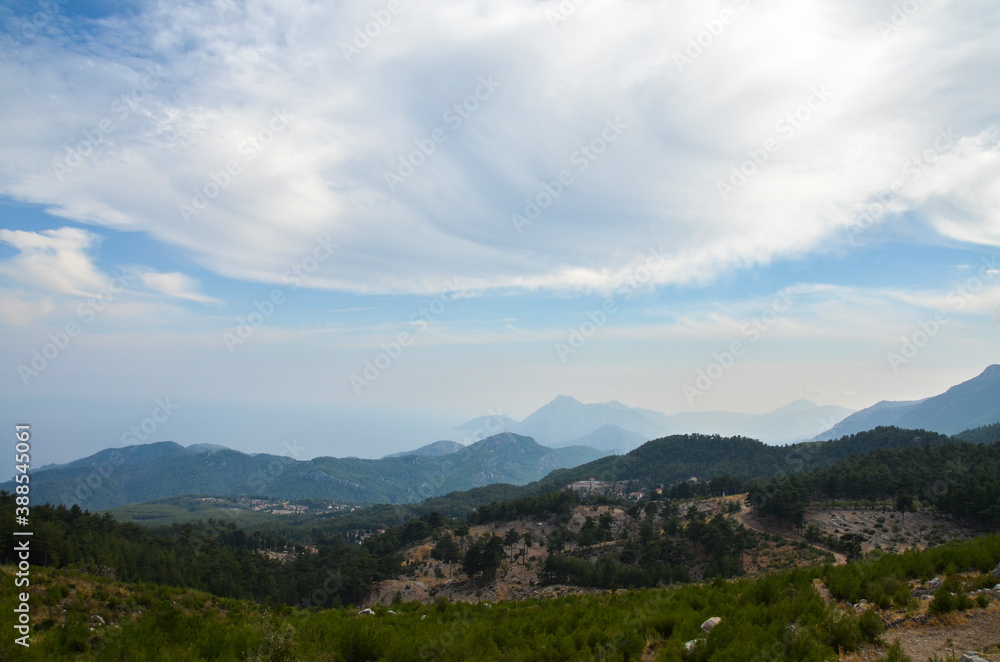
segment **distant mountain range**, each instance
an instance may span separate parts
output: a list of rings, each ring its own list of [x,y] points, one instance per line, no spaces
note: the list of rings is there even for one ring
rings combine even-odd
[[[917,401],[882,401],[845,418],[828,430],[814,437],[815,440],[835,439],[879,426],[894,426],[904,428],[923,429],[950,435],[968,429],[1000,422],[1000,365],[995,364],[988,367],[979,376],[950,388],[942,394]]]
[[[502,425],[507,430],[531,437],[543,444],[556,448],[566,446],[589,446],[596,449],[624,453],[638,447],[648,440],[670,435],[695,433],[728,436],[741,435],[755,438],[770,444],[783,444],[808,439],[832,426],[854,411],[836,406],[819,406],[806,400],[798,400],[772,412],[760,415],[725,412],[701,412],[670,415],[653,410],[630,407],[616,400],[603,403],[583,403],[570,396],[560,395],[520,422],[507,416],[492,417],[493,425]],[[489,416],[471,421],[455,429],[470,430],[486,426]]]
[[[584,464],[607,454],[587,447],[547,448],[522,435],[501,433],[444,455],[454,442],[439,442],[419,450],[423,453],[372,460],[367,459],[320,457],[308,461],[266,454],[251,455],[215,445],[197,445],[186,448],[171,441],[103,450],[89,457],[59,466],[37,470],[31,474],[32,501],[80,505],[85,509],[98,510],[185,494],[200,494],[224,496],[257,496],[286,499],[319,498],[351,503],[410,503],[455,491],[498,483],[521,485],[537,480],[554,470]],[[0,487],[13,492],[16,484],[11,480]]]
[[[721,412],[668,414],[624,405],[617,401],[589,404],[561,395],[520,422],[500,415],[470,421],[459,429],[467,431],[495,430],[501,426],[505,431],[467,445],[446,439],[377,460],[323,457],[306,460],[263,454],[251,455],[209,443],[185,447],[170,441],[107,450],[63,465],[48,465],[31,473],[33,501],[72,504],[94,510],[188,494],[265,497],[286,499],[319,498],[354,504],[377,503],[415,503],[434,496],[496,484],[523,485],[541,480],[556,469],[558,479],[600,473],[615,460],[597,461],[613,452],[624,453],[642,447],[644,471],[656,466],[664,481],[676,475],[697,475],[721,464],[711,455],[756,439],[772,444],[812,437],[816,440],[838,439],[876,428],[892,427],[917,430],[906,439],[919,439],[922,430],[947,435],[1000,422],[1000,366],[992,365],[977,377],[930,398],[908,402],[882,402],[856,413],[837,407],[822,407],[801,399],[763,416]],[[726,468],[739,475],[766,475],[752,468],[756,465],[770,469],[794,448],[775,455],[756,440],[753,451]],[[736,446],[719,446],[710,435],[740,439]],[[993,427],[967,433],[987,437],[996,434]],[[0,488],[13,491],[16,484],[8,480]]]
[[[467,447],[457,441],[441,440],[426,445],[411,451],[407,451],[386,455],[386,458],[402,457],[412,455],[434,457],[453,454]]]

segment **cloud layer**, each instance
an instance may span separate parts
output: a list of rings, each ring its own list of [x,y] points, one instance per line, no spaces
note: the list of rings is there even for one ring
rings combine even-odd
[[[0,192],[79,222],[144,233],[227,278],[274,283],[323,236],[330,235],[344,248],[309,281],[309,286],[363,293],[434,293],[456,275],[473,291],[584,290],[612,287],[659,249],[667,256],[653,283],[704,283],[730,271],[868,241],[873,224],[938,242],[1000,243],[997,8],[928,1],[912,14],[893,15],[893,5],[825,2],[774,3],[737,1],[728,3],[582,4],[569,14],[566,2],[440,3],[432,14],[405,3],[393,14],[382,3],[170,3],[90,23],[55,15],[43,31],[0,58],[1,111],[11,139],[0,147]],[[50,287],[86,291],[95,275],[61,257],[22,254],[24,263],[58,260]],[[182,274],[154,281],[174,293],[188,290]]]

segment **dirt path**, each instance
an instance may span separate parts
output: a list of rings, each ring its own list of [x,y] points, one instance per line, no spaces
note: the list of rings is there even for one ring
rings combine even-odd
[[[739,512],[733,514],[734,519],[744,526],[756,532],[764,534],[780,533],[782,536],[796,541],[805,540],[805,538],[789,530],[773,531],[756,521],[752,516],[752,510],[744,502]],[[842,565],[847,563],[847,559],[845,555],[841,553],[813,543],[808,543],[821,552],[833,554],[835,561],[834,565]]]

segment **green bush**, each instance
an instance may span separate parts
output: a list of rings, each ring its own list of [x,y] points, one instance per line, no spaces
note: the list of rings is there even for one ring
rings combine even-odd
[[[913,662],[912,660],[903,650],[899,639],[896,639],[888,648],[886,654],[878,659],[876,662]]]
[[[851,614],[844,614],[832,619],[828,626],[828,643],[834,650],[855,651],[863,641],[863,637],[858,618]]]
[[[859,627],[862,635],[867,642],[873,642],[884,632],[885,628],[882,620],[879,614],[874,610],[868,609],[859,617]]]
[[[945,614],[954,611],[957,607],[957,603],[954,595],[943,586],[936,591],[932,600],[929,606],[929,613],[936,615]]]

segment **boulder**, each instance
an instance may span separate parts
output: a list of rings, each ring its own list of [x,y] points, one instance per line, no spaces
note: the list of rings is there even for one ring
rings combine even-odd
[[[978,655],[978,653],[971,651],[964,654],[959,660],[959,662],[988,662],[990,661]]]
[[[375,615],[375,613],[372,609],[368,608],[366,608],[359,611],[359,615]]]
[[[943,581],[939,578],[936,577],[924,583],[924,587],[928,589],[935,590],[941,587]]]
[[[685,652],[691,652],[699,642],[706,641],[703,639],[693,639],[695,640],[690,640],[684,643]]]
[[[702,631],[708,634],[721,622],[721,617],[711,617],[704,622],[700,627]]]
[[[94,614],[91,618],[91,622],[95,624],[105,625],[105,620],[100,615],[96,614]]]
[[[1000,580],[1000,563],[998,563],[996,567],[992,570],[992,574],[999,580]]]

